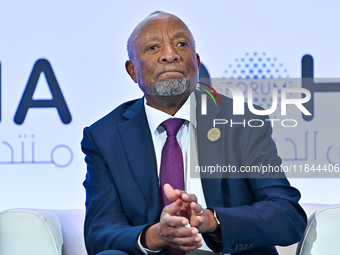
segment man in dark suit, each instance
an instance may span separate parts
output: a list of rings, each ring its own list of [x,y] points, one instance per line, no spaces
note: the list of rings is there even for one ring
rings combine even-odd
[[[150,254],[166,252],[174,254],[183,254],[179,251],[193,251],[202,246],[202,235],[205,242],[213,252],[245,254],[277,254],[274,245],[288,245],[300,240],[306,224],[306,217],[298,202],[301,194],[290,185],[282,172],[273,177],[270,173],[257,178],[245,178],[250,175],[236,176],[234,172],[214,174],[214,178],[205,178],[207,173],[201,173],[200,185],[195,185],[195,190],[203,189],[203,198],[185,191],[175,190],[168,184],[160,193],[160,181],[159,167],[161,159],[160,152],[164,145],[159,138],[164,130],[161,123],[154,124],[158,117],[168,119],[181,117],[188,113],[189,98],[194,99],[195,105],[201,106],[201,93],[195,90],[200,62],[192,35],[186,25],[177,17],[167,13],[157,12],[150,15],[137,26],[130,36],[128,44],[129,59],[126,63],[126,70],[144,93],[145,97],[125,103],[91,126],[85,129],[82,146],[88,168],[84,186],[86,190],[86,205],[85,238],[88,254]],[[212,127],[213,119],[233,119],[234,123],[260,118],[246,111],[244,116],[232,116],[232,100],[222,96],[222,106],[214,106],[212,100],[207,101],[208,115],[201,115],[200,107],[196,107],[195,121],[186,118],[177,137],[184,152],[188,146],[186,137],[193,133],[197,134],[197,158],[200,166],[234,166],[237,170],[244,166],[257,166],[264,165],[279,166],[281,162],[271,137],[270,123],[265,121],[261,128],[239,125],[234,126],[220,125],[220,138],[213,142],[207,139],[207,134]],[[183,151],[184,169],[187,174],[190,163]],[[162,191],[170,201],[169,205],[163,206]],[[184,178],[187,186],[191,178]]]

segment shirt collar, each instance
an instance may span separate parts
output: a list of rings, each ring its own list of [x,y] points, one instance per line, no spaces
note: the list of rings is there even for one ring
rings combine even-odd
[[[196,93],[192,92],[186,101],[182,106],[176,113],[174,116],[173,116],[162,111],[154,108],[148,105],[147,102],[146,98],[144,96],[144,105],[147,119],[149,126],[150,129],[153,134],[155,134],[159,125],[168,119],[173,118],[180,118],[188,121],[189,122],[196,128],[196,101],[195,94]]]

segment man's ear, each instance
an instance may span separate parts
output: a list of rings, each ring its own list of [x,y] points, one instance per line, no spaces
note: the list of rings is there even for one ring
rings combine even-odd
[[[196,53],[196,58],[198,69],[199,71],[200,67],[200,57],[198,53]]]
[[[127,72],[133,80],[136,84],[137,83],[136,74],[134,62],[131,60],[127,60],[125,64],[125,67]]]

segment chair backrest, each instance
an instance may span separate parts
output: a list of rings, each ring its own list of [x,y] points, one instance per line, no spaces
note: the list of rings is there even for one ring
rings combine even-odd
[[[296,255],[311,255],[338,254],[340,249],[338,244],[340,239],[340,205],[333,205],[319,209],[313,214],[309,218],[307,227],[302,240],[300,242],[297,249]]]
[[[62,255],[87,255],[86,248],[85,250],[84,235],[83,231],[84,227],[85,210],[81,209],[74,209],[70,210],[50,210],[58,216],[61,225],[63,240]]]

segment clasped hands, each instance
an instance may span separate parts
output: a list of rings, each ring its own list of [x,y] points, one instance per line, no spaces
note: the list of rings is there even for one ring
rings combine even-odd
[[[151,250],[163,250],[171,246],[171,247],[187,251],[196,249],[202,246],[202,238],[198,233],[212,232],[216,229],[217,224],[210,209],[203,209],[201,205],[197,203],[197,197],[193,194],[188,194],[184,191],[179,190],[175,190],[168,184],[164,184],[164,190],[165,194],[172,203],[169,205],[164,207],[159,222],[149,227],[142,236],[142,245]],[[191,227],[185,227],[190,223]]]

